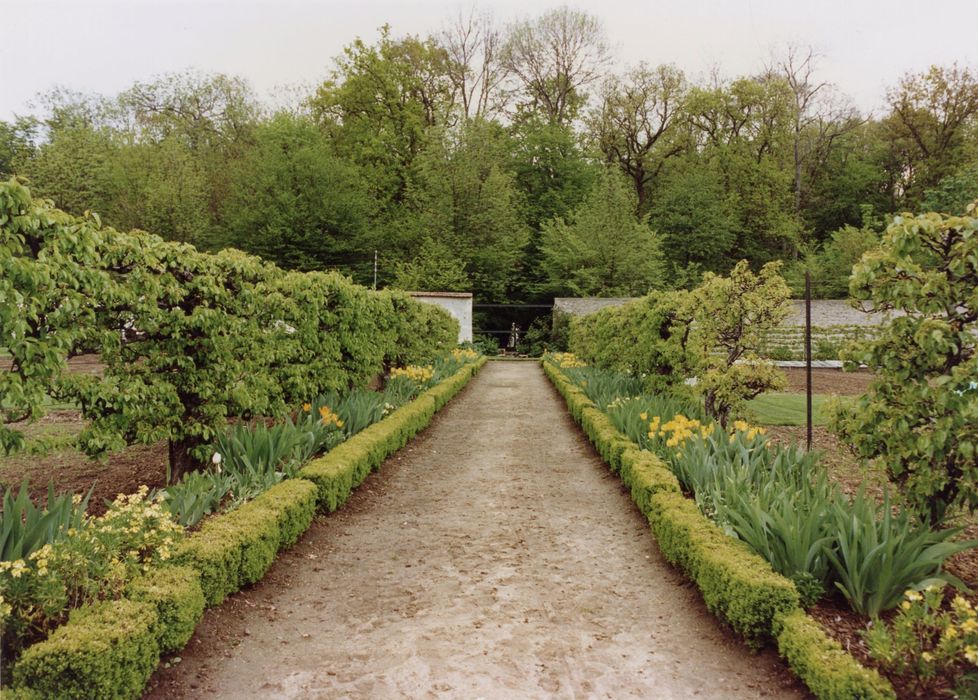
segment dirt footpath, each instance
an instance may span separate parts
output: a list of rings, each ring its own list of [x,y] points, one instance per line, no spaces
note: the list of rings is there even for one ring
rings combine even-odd
[[[208,613],[178,664],[155,674],[148,697],[377,698],[691,698],[804,697],[804,692],[773,653],[753,656],[705,610],[697,591],[662,559],[645,521],[581,435],[536,363],[493,362],[437,417],[429,429],[366,481],[343,510],[317,521],[302,540],[280,558],[263,582]]]

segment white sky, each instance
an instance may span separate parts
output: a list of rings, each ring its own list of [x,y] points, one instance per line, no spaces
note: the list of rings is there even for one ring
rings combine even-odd
[[[0,0],[0,120],[28,112],[33,96],[58,85],[79,91],[113,95],[139,80],[189,68],[246,77],[263,98],[281,85],[314,84],[324,77],[341,48],[359,36],[372,43],[379,25],[389,22],[395,35],[426,34],[440,28],[471,2],[368,0],[45,0]],[[600,3],[570,2],[571,6],[600,16],[621,64],[673,62],[693,78],[704,74],[715,64],[728,77],[757,71],[774,48],[790,43],[813,46],[822,56],[820,76],[834,83],[864,110],[879,109],[887,86],[893,85],[903,73],[955,61],[978,69],[978,0],[671,0],[606,0]],[[561,3],[541,0],[482,0],[477,8],[491,11],[499,23],[534,15]]]

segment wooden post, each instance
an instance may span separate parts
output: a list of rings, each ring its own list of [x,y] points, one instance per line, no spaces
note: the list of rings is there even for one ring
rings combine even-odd
[[[811,452],[813,437],[812,385],[811,324],[811,284],[810,271],[805,271],[805,351],[806,373],[806,402],[807,424],[807,450]]]

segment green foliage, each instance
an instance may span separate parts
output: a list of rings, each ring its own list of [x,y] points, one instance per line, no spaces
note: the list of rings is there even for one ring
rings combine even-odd
[[[706,413],[725,427],[730,414],[747,401],[769,390],[781,388],[784,381],[783,375],[770,363],[763,360],[757,355],[763,333],[780,325],[789,312],[789,289],[779,273],[780,264],[767,263],[756,276],[745,261],[740,261],[726,278],[707,273],[702,284],[686,298],[681,314],[692,321],[688,344],[689,359],[697,378],[697,390],[704,398]]]
[[[816,697],[826,700],[895,700],[896,695],[891,685],[874,670],[863,667],[823,630],[819,624],[800,609],[775,617],[775,630],[779,652],[793,670],[805,683]]]
[[[894,514],[887,494],[882,504],[878,504],[861,490],[850,502],[837,498],[830,513],[830,525],[834,548],[826,551],[838,581],[836,585],[857,612],[874,617],[898,604],[906,590],[923,588],[934,583],[950,582],[963,588],[963,583],[940,568],[948,557],[975,546],[978,542],[950,542],[960,529],[933,530],[927,523],[916,522],[905,509]]]
[[[45,545],[50,545],[65,537],[68,531],[82,529],[85,524],[85,515],[92,490],[83,498],[77,498],[71,493],[55,496],[53,482],[49,484],[47,502],[45,508],[37,508],[29,497],[26,478],[15,498],[13,489],[5,489],[0,510],[0,561],[12,561],[28,557]]]
[[[165,242],[147,234],[123,234],[101,226],[97,217],[78,221],[33,200],[25,187],[13,181],[0,186],[0,265],[2,269],[0,318],[13,366],[0,374],[0,405],[4,406],[0,442],[7,451],[23,445],[19,431],[6,427],[11,421],[39,418],[49,397],[77,402],[89,424],[77,439],[80,447],[93,456],[136,442],[170,441],[170,463],[177,476],[197,464],[230,416],[280,415],[310,395],[362,385],[381,372],[390,359],[446,352],[457,340],[457,324],[446,312],[393,293],[372,293],[333,273],[284,273],[274,266],[232,250],[209,256],[183,244]],[[95,351],[106,366],[102,375],[67,374],[64,370],[68,355]]]
[[[271,564],[280,549],[290,545],[309,527],[316,510],[316,486],[302,479],[290,479],[274,486],[253,500],[230,512],[207,520],[199,531],[189,536],[173,555],[176,562],[191,567],[199,573],[201,586],[208,605],[216,605],[242,586],[259,580]]]
[[[878,312],[905,311],[881,329],[879,336],[852,349],[844,358],[867,365],[875,375],[868,392],[840,411],[833,428],[865,458],[878,458],[908,504],[935,523],[954,504],[972,509],[978,506],[978,394],[973,387],[978,368],[976,350],[978,308],[973,291],[978,287],[978,222],[973,212],[967,217],[948,217],[940,214],[904,215],[895,218],[883,236],[880,248],[866,255],[855,269],[850,289],[853,296]]]
[[[549,361],[545,361],[544,368],[567,401],[569,408],[604,458],[614,455],[622,474],[632,485],[632,492],[647,515],[660,548],[667,559],[683,568],[696,583],[709,609],[726,621],[753,646],[760,647],[771,633],[773,619],[777,614],[790,611],[798,606],[798,594],[791,582],[773,572],[768,564],[735,540],[725,535],[699,512],[694,504],[678,492],[678,484],[661,469],[659,460],[650,463],[636,458],[634,444],[615,429],[609,418],[594,408],[591,402],[576,385]]]
[[[664,266],[660,242],[645,220],[637,220],[635,216],[636,203],[634,194],[618,173],[608,170],[602,172],[580,207],[575,209],[567,221],[558,218],[544,224],[541,242],[542,264],[556,292],[584,296],[626,296],[646,293],[651,289],[663,286]]]
[[[587,367],[589,368],[575,368],[564,370],[570,380],[582,388],[586,396],[601,410],[605,410],[620,397],[630,397],[635,396],[642,392],[644,385],[641,378],[626,375],[619,372]]]
[[[937,697],[945,684],[954,685],[969,663],[973,669],[978,660],[978,620],[972,604],[962,596],[956,596],[947,609],[942,609],[945,596],[942,586],[932,586],[920,591],[907,591],[896,615],[889,622],[879,621],[867,630],[864,635],[871,656],[888,675],[902,678],[919,696]]]
[[[155,606],[157,615],[154,631],[162,653],[178,651],[188,642],[204,613],[205,603],[198,573],[189,567],[173,566],[162,566],[152,570],[144,576],[132,582],[126,596],[131,600],[150,603]]]
[[[255,129],[253,145],[235,163],[229,174],[229,191],[223,202],[223,243],[262,257],[288,269],[308,270],[323,269],[329,266],[355,270],[358,282],[369,282],[369,269],[350,266],[364,260],[365,254],[371,247],[369,222],[374,215],[375,202],[368,196],[360,169],[335,154],[328,138],[308,119],[279,113]]]
[[[73,612],[68,623],[55,630],[49,638],[29,648],[13,668],[14,685],[26,687],[46,698],[67,698],[90,697],[124,699],[137,698],[158,663],[160,650],[155,633],[157,614],[152,603],[117,600],[101,602]]]
[[[97,518],[87,518],[80,530],[69,529],[61,539],[41,547],[23,559],[0,561],[0,588],[3,592],[0,604],[0,628],[3,632],[1,651],[6,659],[16,659],[21,650],[47,635],[61,624],[70,611],[102,599],[121,597],[130,581],[170,558],[172,549],[182,539],[183,531],[158,504],[145,501],[147,489],[143,486],[138,493],[119,497],[111,504],[105,514]]]
[[[184,527],[191,527],[208,515],[216,511],[232,488],[234,476],[209,470],[188,472],[178,483],[166,487],[160,495],[163,505],[177,523]]]
[[[673,276],[677,278],[677,271],[691,268],[703,271],[723,272],[730,266],[730,260],[740,229],[735,197],[724,189],[721,173],[708,163],[689,162],[677,164],[674,171],[656,190],[649,213],[650,225],[660,233]]]
[[[636,375],[645,375],[650,387],[658,391],[669,391],[683,382],[686,363],[683,341],[685,330],[679,319],[679,307],[684,293],[656,293],[620,306],[612,307],[581,317],[570,319],[568,349],[589,364]]]

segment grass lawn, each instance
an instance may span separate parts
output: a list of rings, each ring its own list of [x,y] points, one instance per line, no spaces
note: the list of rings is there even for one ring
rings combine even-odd
[[[748,402],[747,407],[753,414],[753,420],[762,425],[776,425],[797,426],[806,425],[806,396],[802,393],[770,392]],[[826,425],[828,421],[828,412],[825,405],[834,396],[826,394],[813,394],[812,400],[813,406],[813,424],[818,425]],[[846,396],[840,399],[847,400]]]

